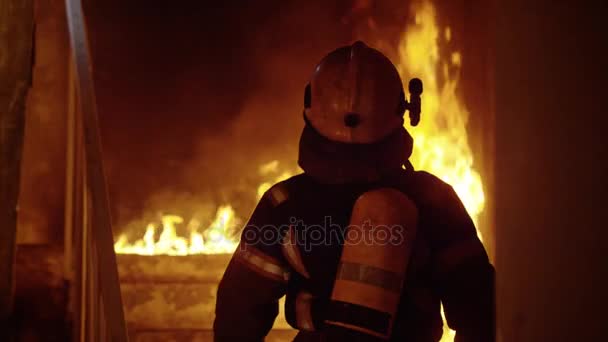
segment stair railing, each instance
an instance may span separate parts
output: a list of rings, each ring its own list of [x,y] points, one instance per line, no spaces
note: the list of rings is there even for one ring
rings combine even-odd
[[[81,0],[65,0],[72,55],[70,66],[70,84],[68,104],[66,195],[66,227],[65,231],[66,261],[65,269],[67,277],[71,282],[71,296],[70,310],[72,315],[73,333],[73,340],[82,342],[99,341],[126,342],[128,338],[121,296],[111,222],[110,210],[103,164],[95,96],[87,34]]]

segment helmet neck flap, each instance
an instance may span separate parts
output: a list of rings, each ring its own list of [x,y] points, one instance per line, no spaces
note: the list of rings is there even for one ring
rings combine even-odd
[[[304,116],[306,124],[301,135],[299,146],[299,155],[298,164],[306,174],[323,183],[336,184],[358,182],[373,182],[402,170],[403,165],[409,165],[409,158],[412,152],[413,140],[404,127],[400,127],[381,140],[371,143],[348,143],[333,141],[320,134]]]

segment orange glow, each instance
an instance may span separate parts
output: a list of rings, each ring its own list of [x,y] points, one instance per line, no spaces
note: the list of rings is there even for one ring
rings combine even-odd
[[[219,207],[214,220],[205,230],[200,231],[200,223],[195,219],[190,220],[187,226],[190,232],[190,239],[176,235],[176,226],[185,222],[182,217],[175,215],[163,215],[161,219],[160,234],[157,239],[155,236],[158,228],[153,222],[148,224],[144,236],[132,243],[128,242],[126,235],[121,235],[115,243],[115,252],[123,254],[156,255],[162,254],[167,255],[210,254],[232,253],[236,247],[236,242],[231,233],[237,228],[238,220],[231,206],[227,205]]]
[[[435,8],[429,0],[422,0],[414,5],[415,19],[405,29],[398,47],[397,66],[403,80],[418,76],[424,83],[424,92],[422,96],[422,114],[419,127],[406,127],[415,140],[411,162],[417,169],[429,171],[452,186],[462,201],[477,227],[485,204],[485,198],[481,176],[474,166],[473,154],[468,140],[467,127],[468,113],[462,100],[457,93],[460,68],[465,57],[459,50],[444,54],[440,53],[440,45],[449,42],[454,34],[449,27],[442,28],[438,26]],[[204,227],[195,218],[187,222],[182,217],[173,215],[162,215],[161,224],[149,223],[143,236],[133,242],[129,242],[126,235],[121,235],[115,243],[115,252],[148,255],[167,254],[172,255],[232,253],[238,242],[238,233],[248,213],[237,213],[228,202],[218,206],[214,220]],[[285,169],[275,160],[259,166],[258,173],[263,180],[256,189],[251,188],[252,196],[259,198],[273,184],[296,174],[295,170]],[[455,333],[446,327],[441,342],[453,341]],[[177,235],[176,227],[185,225],[190,233],[188,237]]]
[[[162,255],[216,254],[233,253],[238,244],[239,232],[247,217],[236,212],[231,205],[227,203],[219,206],[211,223],[204,228],[198,218],[191,218],[185,226],[189,236],[180,236],[177,232],[179,226],[183,227],[185,221],[183,217],[170,214],[162,215],[160,225],[152,222],[148,223],[144,235],[140,238],[133,242],[129,242],[126,234],[121,234],[116,241],[114,247],[117,254]],[[279,161],[275,160],[259,166],[258,172],[264,181],[254,190],[258,199],[274,184],[290,177],[297,172],[293,171],[281,170]]]
[[[476,225],[484,208],[485,198],[480,173],[473,167],[473,154],[469,144],[466,126],[469,115],[462,100],[458,96],[456,90],[459,82],[458,75],[463,55],[458,51],[453,51],[447,56],[440,56],[439,45],[443,38],[447,43],[453,34],[449,28],[443,29],[444,35],[440,35],[441,29],[437,26],[435,9],[430,2],[424,1],[415,6],[415,23],[407,27],[399,46],[399,70],[404,80],[414,77],[420,77],[424,83],[424,92],[422,96],[422,118],[418,127],[406,127],[415,140],[414,149],[411,161],[416,168],[429,171],[453,186]],[[439,82],[441,72],[442,83]]]
[[[416,168],[429,171],[452,186],[460,198],[478,228],[479,217],[484,208],[485,199],[481,176],[473,166],[473,155],[470,147],[466,128],[469,115],[462,100],[458,96],[456,92],[459,80],[458,76],[463,56],[459,51],[453,51],[447,56],[441,56],[439,46],[440,42],[450,42],[453,33],[449,27],[442,30],[437,25],[435,7],[427,0],[414,5],[415,21],[406,28],[399,46],[399,70],[403,79],[407,80],[413,77],[418,77],[424,81],[424,91],[422,95],[422,117],[418,127],[407,127],[415,142],[411,161]],[[444,332],[441,342],[454,341],[455,332],[447,328],[444,318]],[[441,72],[441,84],[439,81]]]

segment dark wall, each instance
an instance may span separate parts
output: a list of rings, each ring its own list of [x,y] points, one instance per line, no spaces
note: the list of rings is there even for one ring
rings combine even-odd
[[[605,112],[606,53],[605,16],[608,10],[606,2],[520,1],[497,1],[496,66],[496,261],[498,275],[499,325],[504,341],[605,341],[607,254],[606,178],[608,174],[607,144],[605,138],[607,123]]]
[[[63,218],[64,210],[66,130],[68,57],[69,53],[67,26],[63,1],[51,1],[35,0],[34,4],[35,36],[33,75],[33,83],[28,95],[24,146],[21,168],[21,183],[20,187],[18,243],[63,243]]]

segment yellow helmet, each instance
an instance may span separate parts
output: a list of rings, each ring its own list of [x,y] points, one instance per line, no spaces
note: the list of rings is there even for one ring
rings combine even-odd
[[[305,118],[315,130],[330,140],[348,143],[372,143],[380,140],[403,125],[403,115],[409,105],[405,99],[402,82],[398,72],[390,60],[378,50],[369,47],[362,42],[358,41],[351,45],[339,48],[325,56],[317,66],[305,91]]]

